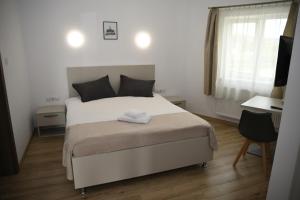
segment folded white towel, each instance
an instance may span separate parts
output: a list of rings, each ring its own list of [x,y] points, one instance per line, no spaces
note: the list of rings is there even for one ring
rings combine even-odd
[[[145,116],[139,118],[135,118],[129,117],[128,116],[124,114],[125,115],[123,115],[117,119],[120,121],[122,121],[132,123],[146,124],[149,123],[152,117],[146,114],[145,115]]]
[[[131,110],[130,110],[126,112],[125,111],[125,115],[131,118],[132,118],[136,119],[145,117],[147,114],[146,112],[141,111],[133,109]]]

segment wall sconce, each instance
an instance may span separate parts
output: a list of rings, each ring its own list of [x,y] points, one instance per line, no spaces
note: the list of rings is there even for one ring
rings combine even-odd
[[[138,33],[137,33],[135,37],[135,43],[138,47],[142,49],[146,49],[150,46],[151,42],[151,37],[149,33],[143,31]]]
[[[74,48],[78,48],[82,46],[84,44],[85,40],[84,36],[80,31],[76,30],[73,30],[69,31],[66,37],[67,42],[69,45],[70,46]]]

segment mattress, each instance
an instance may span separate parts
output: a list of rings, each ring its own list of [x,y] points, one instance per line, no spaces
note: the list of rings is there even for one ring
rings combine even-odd
[[[187,111],[169,102],[165,98],[158,94],[154,94],[154,98],[144,97],[122,97],[106,98],[98,100],[82,103],[79,97],[74,97],[70,98],[65,101],[67,109],[67,119],[66,126],[68,127],[73,125],[80,124],[95,122],[111,121],[116,120],[121,115],[125,112],[133,109],[143,111],[152,116],[164,114],[178,113]]]
[[[184,110],[174,105],[156,93],[153,98],[135,97],[119,97],[104,99],[83,103],[77,98],[71,98],[66,101],[67,109],[67,128],[63,152],[63,165],[67,167],[67,179],[72,180],[72,176],[71,157],[87,156],[95,154],[105,153],[127,149],[176,141],[200,137],[209,137],[210,145],[212,149],[217,149],[217,144],[213,129],[209,123],[195,115]],[[117,118],[125,112],[132,109],[140,110],[146,112],[152,116],[152,120],[147,124],[137,124],[117,121]]]

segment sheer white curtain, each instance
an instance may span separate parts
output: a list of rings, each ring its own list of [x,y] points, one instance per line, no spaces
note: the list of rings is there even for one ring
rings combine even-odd
[[[279,38],[282,34],[286,23],[290,7],[290,3],[250,6],[244,7],[225,8],[219,10],[219,21],[218,28],[219,32],[218,39],[218,54],[215,97],[219,98],[239,100],[245,100],[257,94],[267,96],[269,96],[273,87],[276,67],[279,42]]]

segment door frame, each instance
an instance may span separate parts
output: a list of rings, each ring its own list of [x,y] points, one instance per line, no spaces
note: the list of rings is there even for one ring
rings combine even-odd
[[[0,169],[0,176],[3,176],[17,174],[19,171],[19,166],[17,154],[12,126],[10,113],[6,87],[2,62],[1,53],[0,55],[0,111],[1,109],[0,116],[0,164],[1,162]]]

